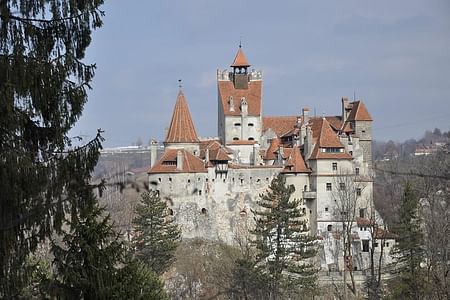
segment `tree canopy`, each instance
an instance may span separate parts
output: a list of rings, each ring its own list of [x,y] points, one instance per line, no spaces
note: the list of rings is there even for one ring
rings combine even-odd
[[[293,185],[286,186],[285,177],[281,174],[273,179],[266,193],[261,195],[257,203],[259,208],[254,211],[256,223],[254,232],[255,238],[255,245],[258,252],[255,267],[259,274],[259,279],[266,278],[263,282],[269,294],[269,299],[277,299],[283,295],[300,292],[313,292],[316,285],[316,270],[311,259],[316,252],[315,238],[309,236],[305,227],[306,220],[302,219],[303,215],[299,206],[299,200],[290,198],[295,190]]]
[[[102,0],[63,1],[59,0],[11,0],[0,2],[0,185],[2,193],[0,200],[0,297],[7,295],[14,298],[27,276],[24,266],[26,258],[36,247],[38,243],[60,229],[65,217],[76,218],[92,207],[91,197],[78,197],[88,194],[90,174],[96,164],[102,139],[99,133],[93,140],[76,147],[69,135],[69,131],[80,117],[87,99],[87,92],[94,75],[95,65],[83,62],[86,50],[90,43],[92,31],[102,26]]]

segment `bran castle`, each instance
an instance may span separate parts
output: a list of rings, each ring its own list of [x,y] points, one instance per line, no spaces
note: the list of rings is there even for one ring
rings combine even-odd
[[[218,102],[218,138],[202,139],[198,137],[184,93],[179,91],[169,128],[164,143],[164,151],[161,157],[156,161],[156,142],[152,148],[152,160],[148,176],[150,189],[155,190],[168,205],[170,213],[181,227],[183,238],[201,238],[222,241],[229,244],[236,244],[236,238],[254,224],[251,210],[257,208],[256,202],[260,194],[266,191],[272,179],[281,173],[286,179],[286,183],[296,188],[292,197],[299,200],[306,223],[304,230],[318,237],[322,244],[321,265],[324,270],[342,270],[342,255],[333,255],[339,251],[339,228],[342,223],[339,217],[336,192],[346,188],[345,183],[337,181],[344,174],[351,174],[357,199],[353,245],[353,265],[360,269],[365,268],[371,238],[368,227],[368,217],[373,207],[373,184],[371,172],[372,160],[371,148],[372,138],[372,118],[362,100],[350,102],[346,97],[341,99],[342,110],[339,115],[317,117],[311,116],[308,108],[303,108],[300,115],[286,116],[262,116],[262,71],[249,70],[250,66],[240,45],[230,70],[217,70]]]

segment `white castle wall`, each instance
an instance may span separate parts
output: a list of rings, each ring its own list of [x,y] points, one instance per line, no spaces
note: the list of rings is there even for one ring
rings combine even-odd
[[[226,177],[216,176],[214,168],[209,168],[207,173],[177,173],[149,174],[150,189],[157,190],[173,212],[174,219],[182,227],[182,238],[191,238],[200,237],[212,240],[220,240],[230,244],[234,244],[238,235],[246,231],[241,228],[254,224],[251,209],[256,209],[256,202],[260,194],[265,192],[272,179],[280,172],[281,168],[260,167],[256,168],[230,169]]]

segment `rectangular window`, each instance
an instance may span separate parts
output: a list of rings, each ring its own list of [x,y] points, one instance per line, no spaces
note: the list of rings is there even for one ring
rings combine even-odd
[[[332,165],[332,169],[333,171],[337,171],[337,162],[333,162]]]
[[[360,170],[357,166],[357,168],[355,168],[355,175],[358,176],[359,176],[360,172]]]
[[[362,252],[369,252],[369,240],[362,240]]]
[[[326,190],[328,191],[332,191],[332,187],[331,183],[326,183]]]
[[[325,212],[328,212],[328,207],[325,207]]]
[[[356,188],[356,194],[357,196],[361,196],[362,190],[361,192],[361,188]]]
[[[345,190],[345,183],[341,182],[342,183],[339,183],[340,190]]]
[[[361,218],[365,218],[365,209],[364,208],[360,208],[359,211],[359,217]]]

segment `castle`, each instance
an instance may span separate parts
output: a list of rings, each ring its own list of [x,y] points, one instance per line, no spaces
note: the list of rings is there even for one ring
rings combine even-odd
[[[346,174],[351,174],[356,187],[358,221],[355,225],[355,247],[364,252],[366,247],[367,231],[364,224],[373,205],[373,183],[371,173],[372,118],[362,100],[350,102],[346,97],[341,99],[341,114],[331,116],[311,116],[308,108],[303,108],[300,114],[289,116],[262,116],[262,72],[252,70],[240,45],[230,70],[217,70],[218,102],[218,139],[199,139],[183,91],[179,91],[169,128],[164,143],[164,152],[157,162],[152,154],[151,168],[148,172],[150,190],[155,190],[168,205],[170,213],[181,226],[184,238],[199,237],[234,244],[239,232],[251,225],[253,219],[251,210],[256,208],[256,201],[261,193],[265,192],[272,179],[281,173],[285,176],[287,184],[293,184],[296,190],[292,197],[301,200],[301,209],[307,222],[304,229],[326,241],[337,239],[336,230],[340,225],[336,202],[336,190],[345,189],[345,183],[338,181]],[[324,253],[324,265],[340,264],[329,252],[334,248],[330,246]]]

